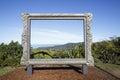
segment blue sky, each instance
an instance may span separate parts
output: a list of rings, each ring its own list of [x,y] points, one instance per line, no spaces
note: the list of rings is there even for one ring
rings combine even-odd
[[[93,14],[93,18],[91,26],[91,30],[93,35],[93,41],[99,41],[107,39],[109,39],[109,37],[116,36],[120,36],[120,31],[119,33],[120,27],[120,0],[0,0],[0,39],[0,43],[4,42],[5,43],[9,43],[11,40],[18,41],[21,43],[21,36],[23,29],[23,24],[21,18],[21,13],[87,13],[89,12]],[[68,34],[73,36],[74,37],[76,36],[75,40],[78,40],[82,38],[77,39],[77,35],[82,34],[78,31],[77,27],[73,29],[73,27],[65,28],[64,26],[64,29],[60,28],[54,28],[57,26],[53,26],[50,30],[49,28],[44,26],[44,29],[41,25],[42,28],[41,29],[43,33],[38,33],[42,36],[44,36],[40,34],[43,34],[45,32],[50,34],[48,35],[47,33],[46,35],[47,39],[45,41],[45,38],[43,38],[42,43],[47,43],[46,41],[48,39],[50,40],[47,36],[52,36],[57,38],[54,39],[60,43],[66,43],[63,41],[65,41],[71,38],[68,37],[68,39],[65,36],[64,39],[60,42],[58,40],[62,39],[62,38],[54,36],[55,32],[57,34],[59,33],[60,35],[59,36],[63,35],[63,33],[67,36]],[[35,25],[34,20],[32,25],[36,27],[33,27],[33,35],[34,33],[34,28],[35,30],[38,26]],[[70,24],[69,20],[68,23],[69,24],[64,24],[69,26]],[[74,31],[72,32],[68,32],[72,30]],[[36,42],[34,39],[33,40],[33,42]],[[61,23],[65,23],[67,22],[63,22]],[[76,25],[80,25],[78,24],[76,23]],[[73,41],[75,41],[74,40],[70,40]],[[50,23],[52,23],[51,21]],[[45,37],[45,34],[44,35]],[[39,41],[39,38],[38,39]]]
[[[83,21],[81,20],[32,20],[31,23],[31,43],[34,44],[39,44],[37,43],[42,44],[62,44],[74,42],[83,42]]]

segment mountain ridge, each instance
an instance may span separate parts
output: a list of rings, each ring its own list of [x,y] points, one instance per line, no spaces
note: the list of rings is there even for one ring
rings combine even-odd
[[[39,47],[36,49],[47,49],[47,50],[52,48],[53,49],[59,50],[60,49],[70,49],[76,46],[77,44],[78,46],[81,42],[77,43],[69,43],[57,45],[49,47]]]

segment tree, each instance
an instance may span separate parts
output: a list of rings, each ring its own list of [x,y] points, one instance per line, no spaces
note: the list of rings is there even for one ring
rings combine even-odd
[[[11,41],[8,45],[3,43],[0,44],[0,64],[1,62],[0,66],[13,66],[11,65],[15,66],[13,65],[19,65],[22,54],[22,46],[16,41],[17,42]]]

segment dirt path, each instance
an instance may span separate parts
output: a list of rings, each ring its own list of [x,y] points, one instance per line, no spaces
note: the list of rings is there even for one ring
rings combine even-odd
[[[87,75],[83,75],[81,72],[81,69],[77,67],[42,67],[38,68],[34,68],[33,75],[28,75],[26,74],[26,70],[23,68],[19,68],[16,70],[0,78],[0,80],[120,80],[115,77],[111,75],[110,74],[103,71],[95,67],[89,67],[89,73]]]

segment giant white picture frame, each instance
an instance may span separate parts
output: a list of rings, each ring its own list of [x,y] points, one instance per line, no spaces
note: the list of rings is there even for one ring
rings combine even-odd
[[[23,54],[21,58],[21,65],[26,65],[26,66],[30,65],[41,64],[86,64],[92,66],[94,66],[94,62],[91,52],[92,39],[92,35],[90,31],[90,23],[92,19],[92,15],[91,13],[83,14],[33,14],[23,13],[22,16],[23,23],[24,29],[22,35],[22,40]],[[85,54],[85,58],[76,58],[68,59],[70,58],[66,59],[30,59],[31,47],[31,23],[30,25],[31,20],[83,20],[84,24],[84,42]]]

